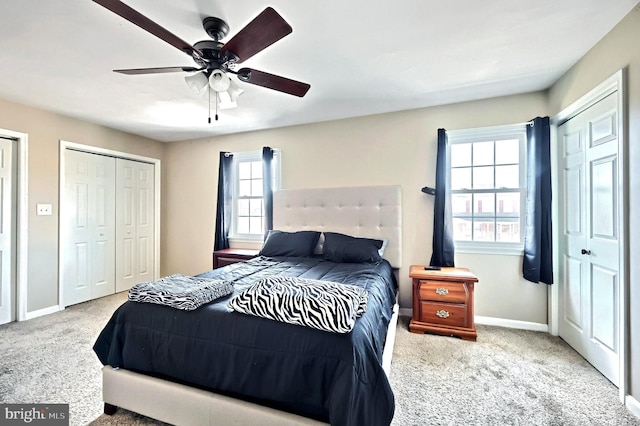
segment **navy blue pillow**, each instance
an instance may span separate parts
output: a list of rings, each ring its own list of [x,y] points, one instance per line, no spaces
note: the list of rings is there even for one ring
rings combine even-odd
[[[384,242],[380,240],[365,238],[354,237],[338,233],[326,232],[324,234],[323,254],[325,259],[335,262],[342,263],[379,263],[382,259],[378,250],[382,247]]]
[[[315,247],[320,236],[320,232],[314,231],[300,231],[291,233],[277,230],[270,230],[267,235],[264,243],[259,255],[271,257],[283,256],[300,257],[308,257],[312,256]]]

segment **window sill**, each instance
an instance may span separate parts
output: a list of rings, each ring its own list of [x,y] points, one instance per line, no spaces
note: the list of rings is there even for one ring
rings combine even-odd
[[[455,242],[455,253],[470,254],[495,255],[506,256],[522,256],[524,253],[524,247],[520,244],[505,244],[483,243]]]
[[[263,236],[258,236],[254,238],[248,237],[228,237],[229,242],[232,247],[255,247],[260,248],[263,243]]]

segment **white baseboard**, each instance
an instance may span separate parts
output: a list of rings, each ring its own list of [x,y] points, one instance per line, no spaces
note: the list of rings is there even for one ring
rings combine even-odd
[[[36,311],[28,312],[27,312],[25,316],[25,320],[27,320],[46,315],[50,314],[64,310],[64,307],[57,305],[55,305],[50,307],[41,309]]]
[[[518,329],[529,330],[534,331],[549,332],[549,328],[548,324],[545,324],[530,322],[490,317],[478,316],[474,316],[475,322],[477,324],[496,326]],[[413,308],[400,308],[400,315],[412,317]]]
[[[490,317],[479,316],[475,316],[475,323],[478,324],[496,326],[525,330],[545,332],[549,333],[549,328],[548,324],[537,323],[524,321],[506,319]]]
[[[630,395],[625,396],[625,404],[629,411],[634,415],[639,418],[640,418],[640,402],[634,398]]]

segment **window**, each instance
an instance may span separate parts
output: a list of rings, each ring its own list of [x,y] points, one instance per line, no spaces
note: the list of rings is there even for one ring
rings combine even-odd
[[[524,216],[526,197],[525,178],[526,130],[524,125],[519,125],[447,132],[449,143],[450,181],[454,239],[457,251],[469,251],[482,250],[482,252],[520,253],[523,249],[524,229]]]
[[[234,153],[233,162],[233,185],[232,208],[232,218],[230,238],[238,240],[262,240],[265,230],[265,219],[263,193],[263,167],[261,151],[253,151],[249,152]],[[278,150],[274,150],[272,165],[273,190],[279,189],[280,165],[280,156]]]

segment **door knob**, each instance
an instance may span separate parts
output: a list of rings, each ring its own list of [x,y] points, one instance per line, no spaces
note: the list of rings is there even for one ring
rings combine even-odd
[[[581,249],[581,254],[591,255],[589,254],[591,254],[591,250]]]

